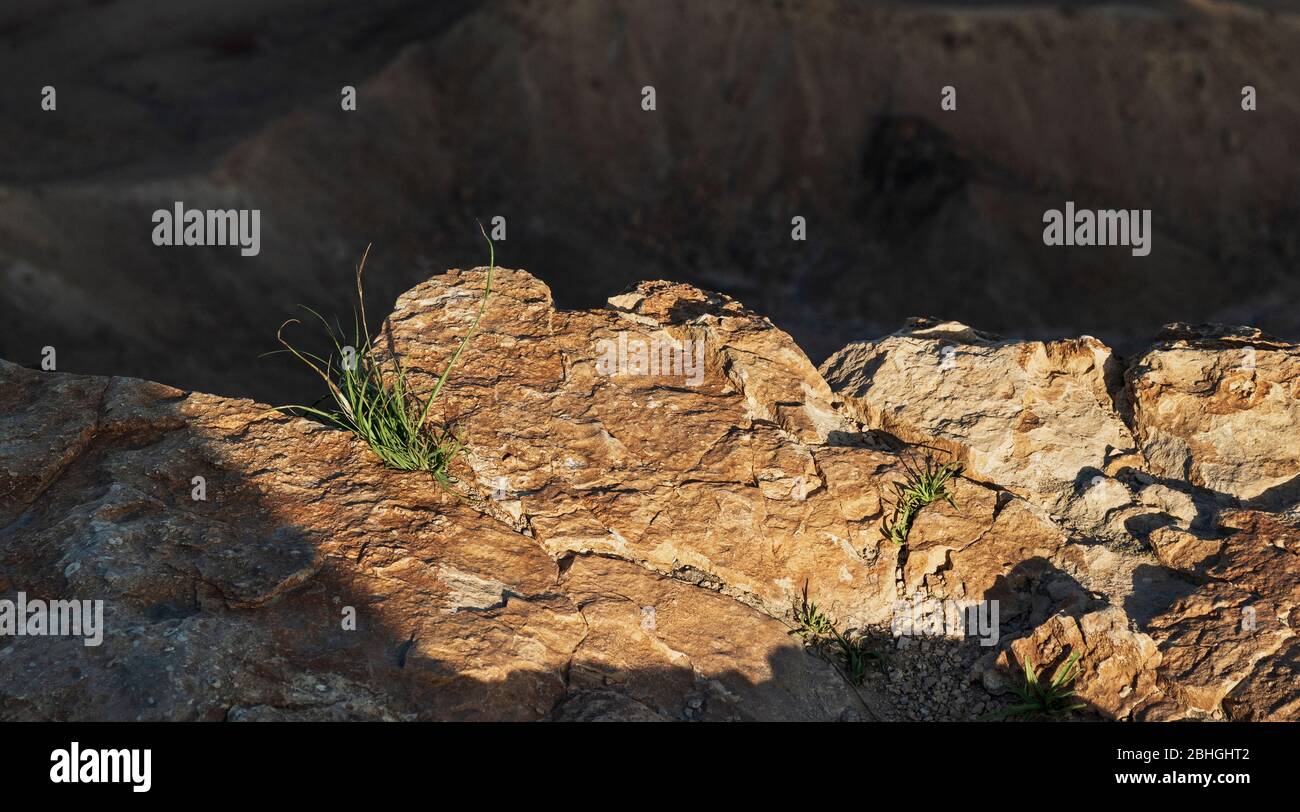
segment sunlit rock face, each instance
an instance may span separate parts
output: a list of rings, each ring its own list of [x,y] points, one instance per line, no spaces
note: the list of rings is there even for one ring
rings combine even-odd
[[[1300,421],[1300,346],[1273,338],[1252,329],[1177,324],[1168,326],[1154,347],[1134,360],[1127,373],[1137,435],[1153,473],[1172,479],[1185,479],[1197,486],[1266,507],[1279,508],[1300,503],[1300,439],[1295,430]]]
[[[142,380],[68,375],[0,363],[0,631],[8,600],[103,600],[99,645],[75,635],[28,634],[0,637],[0,717],[8,719],[968,719],[999,708],[1025,665],[1049,670],[1078,653],[1081,713],[1116,719],[1294,719],[1298,532],[1284,492],[1296,421],[1281,393],[1294,381],[1294,346],[1251,334],[1256,366],[1248,380],[1235,370],[1242,348],[1225,330],[1170,328],[1147,353],[1128,362],[1091,337],[1044,342],[1007,341],[951,321],[913,320],[900,333],[847,346],[818,371],[789,335],[733,298],[677,283],[644,281],[596,309],[558,309],[547,284],[527,272],[497,268],[485,303],[488,268],[435,275],[404,293],[378,331],[380,358],[403,366],[413,391],[429,392],[482,307],[484,313],[430,415],[465,442],[449,491],[427,474],[389,470],[353,435],[249,401],[184,391]],[[843,630],[867,634],[887,657],[855,687],[835,657],[805,649],[790,629],[805,594]],[[950,629],[898,631],[900,615],[923,603],[990,606],[999,605],[990,645]],[[962,464],[946,496],[919,509],[898,545],[883,530],[897,515],[900,491],[930,459]],[[1252,454],[1220,441],[1233,432],[1248,439]],[[1167,453],[1179,437],[1188,450],[1179,465]],[[1246,379],[1256,400],[1234,397]],[[1272,429],[1254,430],[1252,412]]]

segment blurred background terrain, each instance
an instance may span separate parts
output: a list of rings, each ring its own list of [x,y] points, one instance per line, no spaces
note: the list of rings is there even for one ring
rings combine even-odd
[[[909,314],[939,315],[1010,336],[1053,337],[1086,333],[1131,352],[1171,320],[1246,323],[1300,339],[1300,13],[1295,2],[867,2],[863,0],[513,0],[470,2],[275,0],[47,0],[0,8],[0,357],[35,366],[45,345],[55,346],[61,371],[140,376],[183,387],[285,404],[320,395],[318,382],[289,359],[271,357],[276,327],[302,303],[351,323],[353,267],[369,242],[368,308],[382,318],[398,294],[430,275],[487,261],[474,220],[508,219],[497,261],[542,277],[563,307],[595,306],[640,279],[669,278],[729,293],[791,333],[816,363],[848,341],[894,331]],[[1069,200],[1084,208],[1152,208],[1155,233],[1150,257],[1136,258],[1123,248],[1045,248],[1041,213]],[[250,258],[229,247],[154,247],[151,213],[181,200],[190,208],[260,208],[262,252]],[[958,110],[940,112],[940,87],[957,86]],[[358,111],[340,110],[342,86],[358,87]],[[57,87],[58,111],[40,110],[41,86]],[[1257,87],[1259,111],[1241,110],[1242,85]],[[807,218],[807,241],[789,238],[794,215]],[[657,110],[641,110],[642,86],[656,87]]]

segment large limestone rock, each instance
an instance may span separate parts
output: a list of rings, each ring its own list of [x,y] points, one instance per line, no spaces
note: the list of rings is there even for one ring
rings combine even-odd
[[[1297,570],[1294,552],[1283,554],[1294,531],[1279,515],[1229,512],[1239,497],[1261,508],[1286,508],[1296,502],[1298,404],[1296,348],[1244,328],[1170,326],[1153,349],[1125,367],[1093,338],[1054,342],[1004,341],[956,323],[917,319],[894,336],[850,345],[826,361],[821,370],[852,414],[870,427],[950,453],[976,478],[992,482],[1048,510],[1073,542],[1053,550],[995,549],[1018,541],[1015,535],[972,546],[973,555],[1018,558],[1023,569],[1050,566],[1076,581],[1051,576],[1022,622],[1041,625],[975,670],[988,687],[1005,688],[1023,662],[1053,667],[1075,650],[1082,655],[1079,693],[1089,707],[1111,718],[1295,718],[1292,596]],[[966,555],[959,544],[910,543],[904,572],[925,560],[935,572]],[[950,508],[942,506],[918,522],[919,527]],[[1135,427],[1136,440],[1125,424],[1126,413]],[[1244,632],[1243,616],[1258,627]],[[1089,602],[1077,586],[1101,600]]]
[[[459,494],[439,488],[428,475],[387,471],[355,437],[251,402],[185,392],[138,380],[43,373],[0,362],[0,598],[104,599],[106,630],[98,648],[66,636],[0,638],[0,719],[489,719],[642,720],[967,718],[993,700],[981,685],[1005,690],[1012,662],[1051,663],[1077,649],[1084,653],[1079,692],[1102,718],[1296,719],[1297,540],[1292,518],[1271,512],[1207,510],[1199,484],[1151,474],[1125,447],[1110,402],[1114,369],[1107,351],[1088,339],[1039,345],[998,341],[952,325],[919,326],[869,363],[847,351],[835,367],[864,387],[865,398],[838,396],[786,334],[729,298],[663,282],[643,283],[599,310],[558,311],[545,284],[523,272],[499,269],[483,320],[437,406],[436,419],[455,422],[468,448],[455,467]],[[844,628],[884,634],[901,600],[999,601],[999,645],[900,638],[884,675],[850,689],[831,663],[800,648],[786,623],[804,588]],[[437,276],[403,295],[383,329],[383,350],[402,359],[417,390],[429,386],[472,321],[487,274],[480,269]],[[908,458],[919,453],[887,435],[945,443],[973,469],[953,483],[953,500],[922,509],[901,547],[881,535]],[[933,393],[912,363],[958,337],[977,367]],[[1103,543],[1079,528],[1112,524],[1151,521],[1130,545]],[[965,703],[955,712],[930,705],[941,690]],[[1061,471],[1099,470],[1079,488]],[[952,422],[923,402],[946,398]]]
[[[827,664],[800,651],[779,622],[706,590],[654,575],[631,564],[597,559],[556,562],[536,542],[439,489],[428,477],[387,470],[352,436],[245,401],[190,394],[147,382],[34,372],[0,361],[0,597],[105,600],[103,645],[87,648],[78,637],[26,636],[0,640],[0,719],[451,719],[652,718],[831,719],[869,717],[870,712]],[[206,500],[194,500],[196,477],[202,477]]]
[[[1282,721],[1300,719],[1300,647],[1296,632],[1297,609],[1300,605],[1299,530],[1271,516],[1253,511],[1236,511],[1220,517],[1223,537],[1211,552],[1204,546],[1191,547],[1190,559],[1204,575],[1203,583],[1135,630],[1133,608],[1128,602],[1076,616],[1060,612],[976,670],[976,675],[992,692],[1006,692],[1020,681],[1025,662],[1050,678],[1071,654],[1079,654],[1079,673],[1075,685],[1078,700],[1109,718],[1151,720],[1210,719]]]
[[[1050,342],[1003,340],[958,323],[915,318],[903,330],[879,340],[853,343],[829,358],[820,369],[849,412],[867,426],[934,450],[935,455],[960,461],[969,477],[998,485],[1048,512],[1054,521],[1074,536],[1108,542],[1134,552],[1149,550],[1151,532],[1167,527],[1193,535],[1210,533],[1218,511],[1235,504],[1233,497],[1204,489],[1196,482],[1152,473],[1125,421],[1129,406],[1122,363],[1107,347],[1090,337]]]
[[[1186,480],[1201,487],[1270,508],[1289,505],[1300,500],[1300,347],[1268,337],[1253,329],[1175,324],[1166,328],[1153,348],[1135,360],[1125,375],[1133,404],[1135,430],[1151,471],[1165,478]]]
[[[1091,337],[1051,342],[1004,340],[957,323],[915,318],[903,330],[878,340],[853,343],[831,356],[820,370],[836,393],[865,425],[884,430],[903,439],[940,448],[962,461],[969,476],[999,485],[1050,510],[1060,512],[1084,487],[1134,448],[1134,442],[1111,398],[1121,384],[1119,364],[1107,347]]]
[[[499,269],[479,331],[456,371],[456,384],[438,405],[442,418],[461,424],[479,486],[496,492],[499,505],[551,555],[594,554],[624,558],[658,572],[714,589],[778,617],[786,614],[805,587],[849,626],[889,623],[894,601],[919,591],[982,600],[999,579],[1016,581],[1023,594],[1005,596],[1013,604],[1028,598],[1046,567],[1029,574],[1017,569],[1026,556],[1059,557],[1067,540],[1056,526],[1021,500],[964,482],[958,486],[959,511],[930,511],[913,529],[906,566],[898,570],[905,553],[881,535],[880,522],[892,508],[892,484],[905,476],[899,459],[838,410],[826,382],[787,335],[728,297],[662,282],[644,283],[596,311],[557,311],[544,284],[525,273]],[[432,383],[476,312],[487,269],[436,276],[400,298],[385,330],[389,349],[403,360],[417,385]],[[704,364],[700,375],[642,373],[630,363],[608,375],[602,364],[603,351],[640,341],[697,350]]]
[[[1042,682],[1051,682],[1074,654],[1078,654],[1074,679],[1069,685],[1075,692],[1072,702],[1078,702],[1110,718],[1126,719],[1138,708],[1152,703],[1162,696],[1157,684],[1156,671],[1161,661],[1161,655],[1154,640],[1148,635],[1131,629],[1128,617],[1120,607],[1112,606],[1077,618],[1063,614],[1054,616],[1028,636],[1016,641],[997,657],[996,669],[984,673],[984,681],[992,690],[1001,691],[1022,680],[1025,667],[1032,668]]]
[[[1273,516],[1253,511],[1236,511],[1221,516],[1221,529],[1225,531],[1221,552],[1205,571],[1206,583],[1151,622],[1149,630],[1164,653],[1158,675],[1172,699],[1151,711],[1151,718],[1211,717],[1238,720],[1294,720],[1300,717],[1300,642],[1296,632],[1300,617],[1300,529]]]

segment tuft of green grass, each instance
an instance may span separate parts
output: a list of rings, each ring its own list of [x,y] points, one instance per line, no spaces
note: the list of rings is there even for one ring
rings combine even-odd
[[[884,653],[873,646],[865,635],[852,633],[844,634],[835,629],[834,636],[835,652],[851,683],[856,686],[864,683],[869,666],[884,673],[887,663],[887,659]]]
[[[332,407],[296,405],[274,407],[277,412],[312,416],[362,438],[385,465],[402,471],[428,471],[445,487],[455,483],[447,469],[464,446],[452,427],[432,425],[428,419],[432,407],[477,328],[490,294],[495,263],[493,243],[479,224],[489,248],[489,267],[484,291],[475,318],[430,392],[413,392],[405,369],[394,353],[385,363],[377,352],[366,321],[362,279],[369,245],[355,271],[359,310],[354,314],[353,343],[345,346],[343,329],[334,327],[314,310],[303,307],[323,324],[334,349],[327,359],[298,349],[282,336],[285,328],[299,320],[288,319],[277,332],[277,338],[287,351],[311,368],[325,382]]]
[[[813,602],[809,600],[807,583],[805,583],[801,602],[793,605],[792,618],[795,627],[788,633],[800,637],[806,646],[816,646],[824,643],[836,633],[833,621]]]
[[[1075,700],[1076,690],[1072,687],[1078,675],[1078,662],[1082,653],[1076,652],[1058,667],[1050,682],[1041,682],[1041,676],[1029,663],[1027,657],[1023,662],[1024,684],[1015,688],[1021,702],[993,714],[991,718],[1003,719],[1016,716],[1040,716],[1061,717],[1087,706]]]
[[[852,631],[840,632],[831,618],[809,599],[807,583],[805,583],[801,602],[794,604],[792,615],[793,628],[788,634],[800,637],[806,647],[823,654],[828,652],[834,655],[843,675],[853,686],[861,686],[865,680],[868,668],[873,665],[883,670],[886,657],[873,647],[866,636]]]
[[[962,466],[954,462],[941,464],[931,455],[927,454],[920,465],[910,464],[904,459],[902,463],[906,473],[904,481],[894,483],[895,501],[892,515],[883,519],[882,532],[886,538],[901,546],[906,543],[913,522],[923,508],[939,500],[943,500],[956,507],[952,492],[949,488],[950,482],[962,472]]]

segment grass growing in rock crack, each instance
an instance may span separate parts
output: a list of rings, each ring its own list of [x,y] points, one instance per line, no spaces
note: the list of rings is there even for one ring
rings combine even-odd
[[[328,394],[334,408],[299,405],[275,407],[278,412],[312,416],[350,432],[366,442],[383,464],[402,471],[429,471],[439,483],[450,488],[454,481],[447,469],[464,445],[451,427],[432,425],[427,418],[458,360],[476,331],[490,295],[495,262],[493,242],[483,233],[489,249],[489,266],[484,291],[473,321],[431,390],[423,394],[412,390],[407,373],[394,353],[386,361],[378,354],[365,317],[363,274],[369,245],[356,270],[358,308],[354,316],[353,343],[346,346],[343,328],[332,326],[318,312],[304,307],[324,325],[335,351],[327,358],[297,349],[284,338],[283,330],[298,319],[287,320],[277,332],[277,338],[287,351],[311,368],[326,383]]]
[[[873,647],[867,637],[852,630],[846,633],[839,631],[834,621],[808,597],[808,587],[805,583],[801,601],[794,605],[792,613],[793,628],[788,634],[800,637],[805,646],[821,654],[832,653],[846,679],[854,686],[862,685],[865,680],[868,668],[873,665],[883,671],[885,655]]]
[[[939,500],[944,500],[955,508],[956,504],[949,486],[952,480],[961,474],[962,468],[960,464],[953,462],[941,464],[931,455],[927,454],[920,465],[910,464],[904,459],[902,463],[906,473],[904,481],[894,483],[895,501],[892,516],[886,517],[882,525],[882,532],[889,539],[900,546],[906,543],[912,525],[920,511],[925,507]]]
[[[1082,654],[1076,651],[1058,667],[1050,682],[1043,682],[1039,673],[1030,664],[1026,657],[1023,662],[1024,684],[1015,688],[1021,702],[993,714],[989,718],[1002,719],[1018,716],[1040,716],[1061,717],[1087,706],[1075,700],[1076,692],[1073,685],[1078,675],[1077,664]]]
[[[835,632],[834,623],[808,596],[808,588],[806,583],[802,595],[802,601],[793,605],[792,618],[795,628],[790,631],[790,635],[799,636],[805,644],[810,646],[819,644],[830,638]]]

